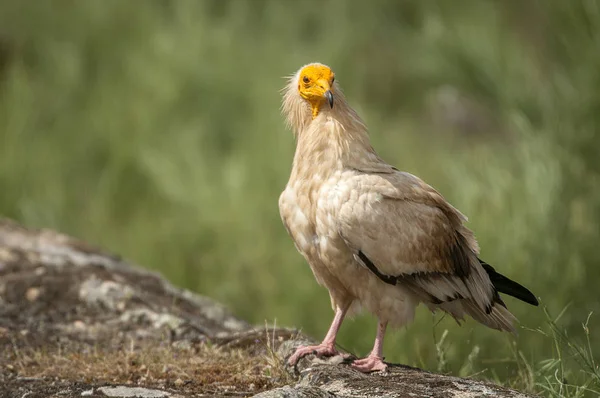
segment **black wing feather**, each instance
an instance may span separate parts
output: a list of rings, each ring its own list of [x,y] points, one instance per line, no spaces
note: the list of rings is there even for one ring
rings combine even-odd
[[[478,260],[488,274],[492,283],[496,289],[500,292],[516,298],[529,304],[536,306],[538,306],[539,302],[532,292],[523,286],[516,282],[495,271],[493,267],[480,259]]]

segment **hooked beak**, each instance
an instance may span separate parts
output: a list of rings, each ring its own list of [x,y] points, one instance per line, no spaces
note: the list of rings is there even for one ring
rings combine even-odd
[[[327,90],[324,95],[327,101],[330,106],[330,108],[333,108],[334,103],[334,99],[333,94],[331,91],[332,90]]]
[[[333,93],[331,90],[331,85],[329,81],[325,79],[320,79],[318,83],[319,92],[322,93],[324,100],[325,98],[328,104],[329,104],[330,108],[333,108],[334,102],[334,98]]]

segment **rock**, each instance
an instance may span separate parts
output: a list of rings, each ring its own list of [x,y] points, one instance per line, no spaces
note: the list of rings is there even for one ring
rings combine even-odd
[[[354,398],[383,397],[388,398],[413,396],[418,397],[439,398],[452,397],[456,398],[495,397],[527,398],[528,395],[506,388],[472,379],[447,376],[431,373],[420,369],[402,365],[390,364],[387,372],[376,372],[368,375],[356,371],[346,364],[355,357],[344,358],[337,356],[325,360],[308,357],[301,360],[292,371],[299,375],[299,380],[296,384],[294,395],[287,395],[289,390],[279,388],[265,393],[259,397],[329,397],[329,396]],[[297,339],[287,341],[280,345],[278,355],[285,358],[291,356],[297,346],[301,344],[314,344],[314,341]],[[309,395],[317,393],[330,395]],[[272,393],[277,395],[267,395]]]
[[[145,388],[139,387],[118,386],[114,387],[102,387],[98,389],[98,391],[108,397],[121,398],[168,398],[173,396],[171,393],[164,391]]]
[[[521,393],[481,381],[444,376],[400,365],[390,365],[388,372],[367,375],[354,371],[341,356],[324,360],[307,357],[292,368],[285,361],[299,344],[312,342],[294,330],[255,328],[234,316],[223,306],[208,298],[174,287],[158,274],[147,271],[104,251],[72,238],[50,230],[29,230],[12,221],[0,219],[0,397],[48,396],[75,397],[168,397],[217,396],[298,397],[402,397],[411,396],[444,397],[527,397]]]
[[[201,338],[225,335],[250,328],[247,323],[234,317],[221,305],[211,300],[174,287],[157,274],[146,271],[123,261],[118,257],[104,252],[67,236],[48,230],[30,231],[10,221],[2,220],[0,224],[0,276],[0,290],[2,299],[5,303],[0,309],[0,326],[24,329],[36,329],[47,334],[58,331],[62,333],[86,335],[96,341],[110,340],[115,329],[123,332],[122,339],[152,336],[161,340],[166,329],[174,338],[193,337]],[[127,325],[123,329],[117,325]]]
[[[256,395],[253,397],[260,398],[336,398],[337,396],[318,387],[305,387],[299,386],[295,387],[286,386],[267,391]]]

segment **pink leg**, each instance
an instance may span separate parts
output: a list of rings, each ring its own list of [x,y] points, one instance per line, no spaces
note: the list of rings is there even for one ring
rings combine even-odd
[[[371,352],[366,358],[356,360],[350,365],[354,368],[365,373],[376,371],[383,371],[387,369],[387,365],[383,361],[383,342],[387,325],[387,322],[383,322],[379,321],[378,328],[374,346]]]
[[[333,356],[338,354],[338,352],[335,348],[336,337],[341,325],[348,308],[348,305],[344,308],[337,307],[334,319],[324,339],[321,344],[314,346],[302,346],[298,347],[294,354],[289,358],[288,363],[291,365],[295,365],[299,359],[309,354],[314,354],[318,356]]]

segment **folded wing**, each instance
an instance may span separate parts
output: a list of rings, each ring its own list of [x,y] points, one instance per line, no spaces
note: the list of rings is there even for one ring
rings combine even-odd
[[[432,309],[439,308],[462,320],[465,313],[482,323],[496,329],[514,331],[514,318],[506,308],[486,271],[478,259],[478,247],[472,233],[462,223],[466,218],[446,201],[439,193],[416,177],[407,173],[395,172],[384,174],[357,174],[344,182],[347,187],[359,191],[355,199],[340,204],[338,231],[358,261],[386,283],[404,285]]]

